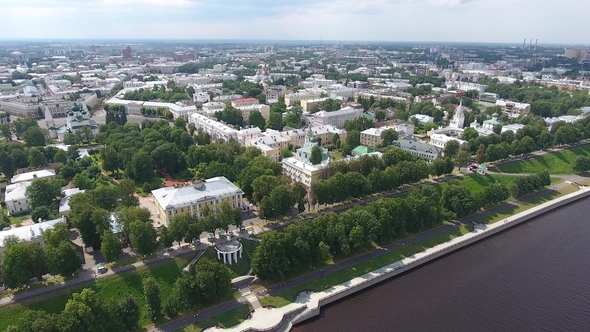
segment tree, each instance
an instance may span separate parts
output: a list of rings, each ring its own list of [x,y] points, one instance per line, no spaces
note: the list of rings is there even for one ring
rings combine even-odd
[[[5,152],[4,151],[0,151],[0,172],[1,172],[7,177],[5,178],[10,178],[14,175],[15,169],[15,165],[12,158]]]
[[[352,149],[353,149],[360,145],[360,132],[356,130],[354,130],[349,132],[346,138],[346,144]]]
[[[397,140],[399,136],[398,132],[394,129],[387,129],[382,132],[380,136],[382,140],[381,146],[385,147],[391,145],[393,141]]]
[[[237,227],[241,226],[242,222],[242,214],[240,208],[232,208],[227,201],[222,201],[218,206],[218,216],[219,220],[220,228],[227,232],[230,225],[234,225]]]
[[[95,291],[89,288],[85,288],[79,293],[74,293],[71,298],[66,304],[59,318],[60,330],[70,332],[79,331],[98,332],[108,330],[114,326],[111,315],[101,298]]]
[[[321,163],[323,158],[322,155],[322,151],[320,147],[318,146],[314,146],[311,151],[311,155],[309,160],[311,164],[316,165]]]
[[[290,210],[294,203],[290,186],[286,185],[279,185],[273,189],[269,196],[263,198],[260,204],[260,211],[261,217],[266,219],[286,215]]]
[[[38,129],[38,124],[35,118],[19,118],[12,123],[12,127],[15,134],[18,138],[21,138],[26,131],[30,128],[33,127],[37,127]]]
[[[46,207],[45,205],[34,208],[31,213],[31,218],[34,222],[38,222],[40,220],[45,221],[50,219],[51,211],[51,209],[47,206]]]
[[[153,177],[154,173],[151,157],[144,151],[139,151],[141,152],[136,153],[127,164],[125,168],[125,175],[136,182],[147,182]]]
[[[9,124],[0,124],[0,135],[6,139],[7,141],[11,141],[12,139],[12,132],[11,128]]]
[[[477,163],[481,163],[485,162],[487,157],[486,154],[486,148],[484,144],[480,144],[476,153],[476,161]]]
[[[55,154],[53,158],[55,162],[61,163],[63,164],[67,162],[67,157],[66,153],[62,150],[58,150]]]
[[[111,310],[111,313],[116,315],[117,319],[115,320],[122,325],[122,331],[131,331],[136,330],[138,322],[140,318],[140,309],[138,304],[134,297],[128,294],[123,300],[115,304],[114,309]]]
[[[269,119],[266,125],[266,128],[277,130],[282,130],[283,126],[283,121],[282,114],[277,112],[272,112],[271,110],[270,114]]]
[[[49,273],[54,275],[58,274],[65,277],[73,274],[79,269],[82,263],[82,260],[72,243],[68,241],[63,241],[56,247],[47,247],[46,252],[46,259]]]
[[[154,150],[150,153],[152,160],[155,164],[169,172],[169,173],[174,174],[186,169],[186,158],[184,153],[175,145],[171,143],[167,143],[159,146]]]
[[[158,242],[156,240],[157,234],[151,223],[142,222],[142,221],[137,220],[132,222],[130,226],[130,234],[131,242],[134,248],[139,254],[143,255],[147,255],[151,254],[156,250],[158,246]]]
[[[82,126],[82,127],[78,129],[75,133],[76,137],[77,137],[79,142],[86,144],[88,144],[94,139],[94,135],[92,132],[91,128],[88,126]]]
[[[165,248],[169,248],[173,245],[174,239],[171,235],[166,226],[163,226],[160,230],[160,241],[161,245]]]
[[[60,195],[60,187],[58,183],[52,180],[44,179],[38,179],[32,182],[30,186],[26,190],[26,195],[29,199],[32,208],[34,209],[41,206],[51,206],[56,200]]]
[[[575,161],[573,168],[573,170],[577,173],[582,173],[587,172],[590,168],[590,158],[589,156],[579,155]]]
[[[466,150],[461,150],[463,149],[459,150],[454,159],[454,164],[458,167],[459,171],[463,165],[464,166],[468,163],[471,158],[471,154]]]
[[[7,287],[12,288],[16,288],[25,285],[30,279],[36,277],[39,281],[47,271],[45,261],[45,257],[43,249],[38,243],[32,242],[19,242],[17,239],[12,241],[5,239],[4,244],[5,247],[2,262],[2,272],[3,280]]]
[[[182,130],[186,131],[186,127],[187,123],[185,119],[181,117],[174,119],[174,127],[177,128],[184,129]],[[188,88],[192,88],[192,85],[191,87]]]
[[[115,234],[114,234],[109,230],[104,232],[102,236],[101,247],[101,252],[107,261],[108,262],[113,262],[117,260],[121,253],[121,244],[119,240]]]
[[[225,265],[203,258],[196,264],[195,270],[197,271],[196,275],[195,282],[201,291],[204,300],[211,303],[225,295],[229,292],[231,284],[231,272]]]
[[[462,135],[462,139],[466,141],[469,141],[478,137],[479,135],[479,134],[475,128],[468,127],[467,129],[466,127]]]
[[[74,133],[69,133],[69,132],[64,135],[63,143],[67,145],[76,145],[79,143],[78,136]]]
[[[177,214],[172,218],[170,222],[170,226],[169,235],[171,240],[177,241],[180,246],[182,240],[186,237],[187,231],[188,233],[189,223],[193,217],[187,214]]]
[[[45,136],[41,130],[40,128],[35,126],[36,127],[31,127],[24,132],[23,134],[23,138],[25,142],[25,144],[29,147],[40,146],[44,146],[46,145]]]
[[[43,167],[48,163],[44,154],[40,149],[36,148],[31,148],[28,150],[28,154],[29,166],[33,168]]]
[[[117,152],[114,148],[108,146],[100,150],[100,156],[102,160],[102,166],[105,171],[112,174],[120,168],[121,168],[121,162],[119,156]]]
[[[60,223],[56,223],[52,229],[48,229],[43,232],[43,239],[47,247],[57,247],[62,242],[69,242],[70,236],[70,232],[68,228],[68,224],[64,222]]]
[[[49,314],[44,311],[40,310],[29,310],[20,318],[18,322],[18,326],[11,326],[15,327],[14,331],[23,332],[59,332],[60,330],[58,324],[58,315],[54,314]],[[7,331],[11,331],[9,328]]]
[[[454,158],[459,151],[460,146],[458,141],[456,140],[451,140],[446,143],[444,148],[443,153],[445,157]]]
[[[161,314],[161,305],[160,290],[158,285],[154,278],[150,277],[143,280],[143,291],[146,303],[147,313],[151,320],[156,320]]]
[[[273,189],[281,184],[281,182],[279,178],[275,176],[271,175],[262,175],[254,180],[251,185],[253,190],[252,198],[255,203],[260,203],[264,197],[269,196]]]
[[[386,118],[387,114],[385,110],[377,110],[375,113],[375,118],[378,122],[382,122]]]
[[[249,116],[248,119],[248,124],[252,127],[257,127],[263,129],[265,126],[266,121],[262,115],[258,110],[255,110],[251,111]]]

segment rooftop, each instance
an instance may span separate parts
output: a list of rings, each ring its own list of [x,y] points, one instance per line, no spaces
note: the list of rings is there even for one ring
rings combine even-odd
[[[22,182],[26,181],[30,181],[41,178],[52,177],[56,175],[56,171],[53,169],[45,169],[47,170],[42,170],[24,173],[13,176],[11,180],[12,183]]]
[[[4,231],[0,231],[0,247],[4,247],[4,241],[7,237],[11,236],[15,236],[22,241],[30,241],[36,238],[41,237],[44,231],[48,229],[52,229],[56,224],[62,222],[66,222],[64,217],[57,219],[33,224],[25,226],[17,227]]]
[[[165,209],[173,208],[175,206],[185,206],[194,204],[198,202],[231,195],[243,193],[241,189],[236,186],[225,177],[216,177],[204,181],[201,187],[197,188],[193,185],[189,185],[182,187],[168,187],[155,190],[152,193],[159,204],[159,205]]]

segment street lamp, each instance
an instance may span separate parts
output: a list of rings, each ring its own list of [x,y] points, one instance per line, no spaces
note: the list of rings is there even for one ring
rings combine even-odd
[[[371,251],[370,254],[370,260],[372,260],[373,251]]]
[[[324,269],[320,269],[320,277],[324,277],[323,276]]]
[[[416,237],[414,235],[413,240],[412,244],[413,243],[414,245]]]

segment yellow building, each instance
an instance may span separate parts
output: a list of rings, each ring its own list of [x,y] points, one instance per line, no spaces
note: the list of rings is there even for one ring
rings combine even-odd
[[[228,202],[231,207],[242,207],[242,203],[243,191],[231,182],[226,177],[216,177],[202,181],[198,180],[190,184],[184,186],[170,187],[163,188],[152,191],[155,201],[155,206],[161,219],[166,221],[166,225],[170,225],[170,221],[176,214],[183,213],[189,213],[197,217],[201,217],[201,211],[207,205],[211,210],[215,210],[218,204],[222,202]]]

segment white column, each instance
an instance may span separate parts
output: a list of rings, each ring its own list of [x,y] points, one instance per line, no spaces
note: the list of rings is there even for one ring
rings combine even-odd
[[[217,250],[217,258],[220,259],[221,259],[220,254],[219,250],[218,252]]]
[[[242,258],[243,250],[243,246],[240,246],[239,254],[240,258]]]
[[[236,264],[238,261],[238,252],[236,252],[234,254]]]
[[[226,256],[227,254],[228,258],[229,265],[232,265],[232,259],[231,254],[227,253]]]
[[[227,264],[226,260],[226,256],[227,255],[223,254],[223,258],[224,264]]]

